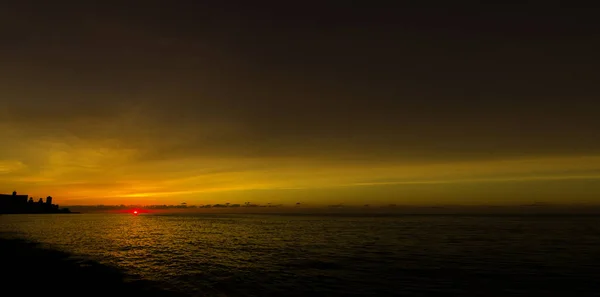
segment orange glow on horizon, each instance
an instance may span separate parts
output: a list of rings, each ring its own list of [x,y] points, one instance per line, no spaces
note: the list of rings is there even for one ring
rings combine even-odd
[[[257,204],[273,204],[292,205],[298,202],[324,206],[341,203],[357,205],[372,204],[500,204],[520,204],[538,200],[552,203],[569,202],[587,203],[596,202],[600,187],[596,184],[600,177],[600,155],[578,156],[557,156],[429,162],[422,160],[391,159],[384,163],[376,161],[350,162],[335,160],[324,162],[309,158],[201,158],[202,157],[138,163],[129,163],[122,159],[123,165],[106,173],[111,156],[126,156],[116,151],[104,154],[96,160],[95,155],[85,151],[79,156],[77,148],[70,148],[68,155],[81,157],[76,167],[69,158],[50,158],[54,169],[32,173],[9,160],[0,160],[0,170],[6,177],[0,184],[7,194],[14,189],[35,197],[54,196],[59,204],[66,206],[93,205],[179,205],[184,201],[189,205],[222,204],[243,204],[248,201]],[[133,207],[118,212],[134,214]],[[138,214],[146,212],[137,207]]]

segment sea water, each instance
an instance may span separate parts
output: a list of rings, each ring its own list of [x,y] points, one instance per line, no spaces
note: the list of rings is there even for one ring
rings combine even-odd
[[[397,215],[393,216],[329,215],[174,214],[170,215],[144,214],[135,216],[130,214],[74,214],[70,215],[0,215],[0,233],[39,242],[46,247],[60,250],[116,267],[133,277],[157,282],[165,289],[184,293],[190,296],[542,296],[600,296],[600,218],[592,216],[560,215]]]

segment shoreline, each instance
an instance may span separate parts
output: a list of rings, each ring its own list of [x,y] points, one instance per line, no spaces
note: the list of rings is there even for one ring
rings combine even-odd
[[[35,294],[41,294],[65,296],[97,295],[124,294],[136,296],[165,297],[176,297],[185,295],[160,289],[155,283],[143,280],[128,280],[128,276],[118,269],[94,261],[78,259],[71,254],[43,247],[40,243],[33,242],[0,234],[0,259],[3,270],[7,272],[3,278],[3,282],[10,285],[4,286],[0,291],[3,295],[20,295],[29,296]]]

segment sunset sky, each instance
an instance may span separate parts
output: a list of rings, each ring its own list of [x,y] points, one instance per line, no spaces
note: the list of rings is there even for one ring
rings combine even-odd
[[[594,14],[549,6],[535,9],[502,7],[389,7],[338,1],[301,2],[297,8],[286,2],[217,1],[124,1],[95,3],[91,1],[2,1],[0,13],[0,193],[16,191],[36,197],[52,196],[60,204],[197,204],[230,202],[332,204],[495,204],[600,202],[600,94],[597,73],[600,68],[598,30]]]

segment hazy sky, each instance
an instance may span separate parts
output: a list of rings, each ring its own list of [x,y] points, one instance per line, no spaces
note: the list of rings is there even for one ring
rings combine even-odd
[[[543,7],[389,7],[369,1],[301,1],[294,5],[285,1],[162,1],[18,1],[1,1],[0,12],[0,193],[16,191],[38,197],[53,196],[60,204],[186,203],[258,202],[324,204],[340,203],[455,204],[492,204],[544,202],[600,202],[600,104],[597,73],[600,65],[599,27],[591,11],[548,6]]]

